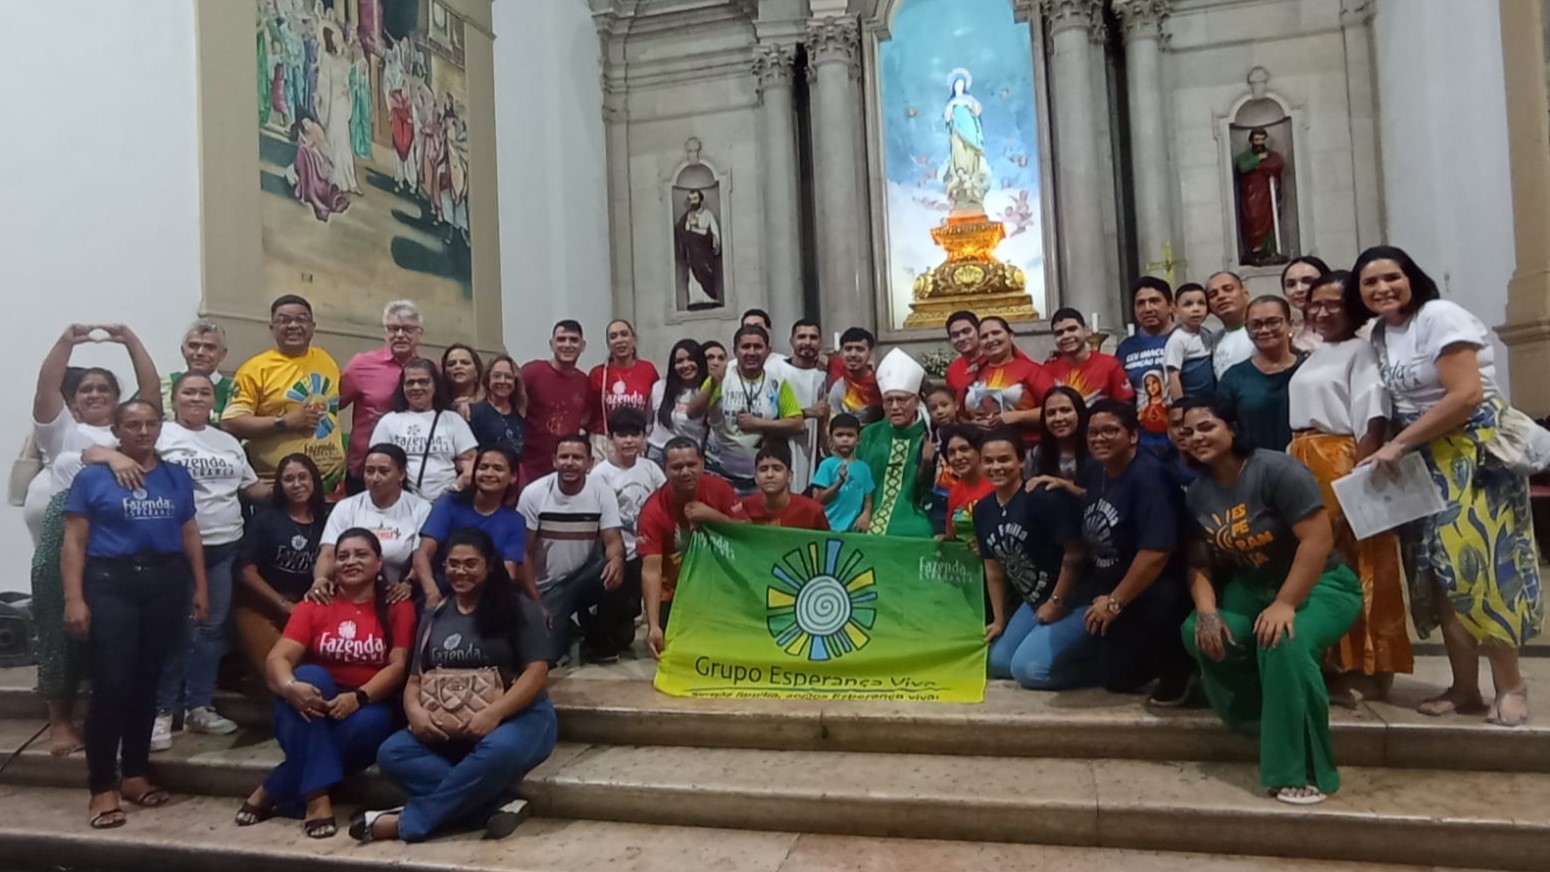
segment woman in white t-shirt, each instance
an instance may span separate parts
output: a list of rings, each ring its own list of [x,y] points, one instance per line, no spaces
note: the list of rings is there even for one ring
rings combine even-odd
[[[391,584],[407,581],[411,573],[411,561],[419,540],[419,533],[431,511],[431,503],[409,492],[406,486],[407,459],[402,448],[390,443],[371,445],[362,468],[367,490],[338,502],[330,514],[320,541],[319,555],[314,566],[314,586],[307,599],[326,604],[331,596],[334,567],[334,548],[341,534],[353,527],[372,531],[382,545],[382,580]],[[401,585],[390,600],[396,601],[409,595],[409,587]]]
[[[23,518],[34,543],[31,569],[32,611],[37,640],[38,690],[48,706],[52,754],[69,755],[83,746],[74,722],[74,704],[85,667],[84,645],[66,634],[64,624],[64,591],[59,559],[64,530],[63,507],[68,490],[81,466],[80,452],[91,445],[117,445],[110,428],[115,409],[122,398],[119,383],[112,371],[96,367],[80,369],[69,366],[76,347],[97,341],[92,333],[100,331],[108,342],[123,345],[129,353],[140,395],[160,405],[160,381],[153,362],[140,341],[128,327],[73,324],[58,338],[40,367],[33,404],[33,438],[45,467],[30,480],[23,506]]]
[[[1310,469],[1319,483],[1334,532],[1336,551],[1357,574],[1363,587],[1363,608],[1348,635],[1331,649],[1327,665],[1341,673],[1329,676],[1331,701],[1348,707],[1355,704],[1349,679],[1359,674],[1373,677],[1370,697],[1386,699],[1395,673],[1413,673],[1413,656],[1405,618],[1404,586],[1397,535],[1387,532],[1357,541],[1333,492],[1332,481],[1345,476],[1381,446],[1388,433],[1389,400],[1373,345],[1355,335],[1361,320],[1351,317],[1345,309],[1344,286],[1350,273],[1339,271],[1319,276],[1303,294],[1306,325],[1318,334],[1320,342],[1289,382],[1289,422],[1293,435],[1287,452]]]
[[[689,438],[703,446],[706,438],[706,419],[704,414],[694,418],[689,415],[689,406],[709,373],[704,352],[700,344],[692,339],[681,339],[673,346],[666,375],[657,381],[652,390],[649,407],[651,417],[647,443],[647,458],[660,466],[664,461],[664,447],[671,439],[681,436]]]
[[[451,408],[448,388],[433,362],[415,358],[404,365],[396,398],[395,411],[385,414],[377,423],[370,439],[370,445],[393,444],[402,449],[407,459],[407,481],[411,491],[429,502],[433,502],[447,491],[456,490],[477,448],[477,441],[463,416]]]
[[[206,619],[191,622],[186,643],[175,646],[165,665],[157,695],[157,714],[150,745],[153,752],[171,748],[174,713],[180,705],[185,709],[185,726],[189,732],[223,735],[235,732],[238,724],[220,715],[213,706],[216,678],[224,647],[234,585],[234,563],[241,545],[243,522],[240,495],[257,502],[268,498],[271,486],[259,482],[238,439],[208,423],[215,401],[215,386],[208,376],[185,372],[170,386],[175,418],[163,426],[155,448],[162,460],[184,467],[193,479],[196,522],[204,548],[209,604]],[[124,487],[141,487],[140,464],[114,450],[94,446],[85,452],[87,462],[106,462]]]
[[[1528,721],[1527,687],[1519,667],[1519,648],[1542,630],[1543,609],[1527,479],[1500,464],[1486,451],[1507,408],[1495,381],[1494,352],[1487,327],[1467,309],[1441,298],[1436,285],[1402,249],[1380,245],[1359,256],[1345,291],[1348,311],[1380,318],[1372,334],[1383,381],[1394,402],[1398,433],[1368,459],[1391,469],[1410,451],[1420,452],[1448,509],[1414,524],[1403,537],[1414,561],[1411,582],[1412,617],[1423,637],[1440,624],[1454,674],[1449,690],[1422,703],[1418,711],[1428,715],[1487,713],[1487,723],[1515,727]],[[1479,691],[1477,657],[1483,653],[1490,662],[1496,694],[1490,707],[1484,705]]]

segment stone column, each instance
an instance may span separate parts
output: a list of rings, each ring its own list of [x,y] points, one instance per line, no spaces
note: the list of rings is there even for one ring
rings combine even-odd
[[[783,335],[795,321],[804,316],[801,281],[800,220],[800,202],[796,132],[792,90],[795,46],[767,44],[756,47],[753,67],[762,100],[762,160],[764,211],[763,258],[764,282],[771,314],[778,334]]]
[[[1347,94],[1349,104],[1355,193],[1357,249],[1363,249],[1384,242],[1383,195],[1379,164],[1378,123],[1375,101],[1376,78],[1369,24],[1373,15],[1373,0],[1342,0],[1341,22],[1345,47]]]
[[[1105,330],[1121,323],[1118,296],[1106,283],[1103,213],[1100,198],[1103,192],[1094,111],[1098,98],[1094,91],[1090,34],[1095,25],[1101,23],[1101,0],[1041,0],[1040,9],[1050,26],[1054,148],[1053,162],[1057,170],[1057,206],[1061,283],[1060,304],[1076,307],[1085,314],[1099,312]]]
[[[1161,27],[1169,12],[1170,0],[1122,0],[1113,6],[1124,24],[1134,185],[1133,189],[1140,261],[1139,268],[1148,275],[1170,276],[1173,271],[1166,262],[1175,238],[1173,220],[1161,62]]]
[[[810,22],[807,35],[812,93],[812,131],[815,168],[816,232],[819,266],[819,296],[822,322],[828,332],[872,323],[870,290],[864,278],[862,249],[869,236],[861,220],[861,183],[866,169],[856,166],[860,138],[859,115],[853,103],[852,79],[859,68],[859,30],[857,20],[847,17],[828,17]]]
[[[1508,350],[1513,404],[1536,418],[1550,413],[1550,380],[1534,377],[1550,370],[1550,120],[1547,116],[1547,87],[1545,77],[1544,18],[1540,2],[1500,0],[1500,9],[1516,261],[1514,273],[1508,285],[1507,323],[1497,331]]]

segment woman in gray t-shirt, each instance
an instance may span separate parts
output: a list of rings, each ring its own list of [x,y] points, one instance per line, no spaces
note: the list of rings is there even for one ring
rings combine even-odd
[[[422,619],[410,677],[403,697],[409,728],[392,735],[379,749],[377,765],[409,797],[402,809],[361,814],[351,823],[350,834],[358,840],[397,839],[420,842],[447,828],[482,824],[490,837],[508,836],[522,818],[520,807],[502,804],[523,776],[550,756],[557,739],[556,713],[547,693],[549,639],[546,620],[538,604],[517,590],[489,533],[471,527],[454,530],[446,541],[445,573],[452,594]],[[500,699],[474,715],[465,733],[450,735],[435,724],[420,700],[421,676],[432,669],[498,669],[506,689]]]
[[[1203,686],[1213,708],[1230,727],[1259,737],[1261,784],[1278,800],[1301,806],[1320,802],[1340,787],[1328,724],[1328,696],[1320,665],[1325,651],[1345,635],[1362,607],[1359,579],[1333,555],[1333,532],[1317,481],[1306,467],[1283,453],[1245,448],[1235,411],[1229,403],[1197,398],[1184,401],[1184,447],[1201,474],[1189,487],[1185,501],[1199,533],[1191,552],[1190,581],[1196,612],[1184,623],[1184,640],[1200,667]]]

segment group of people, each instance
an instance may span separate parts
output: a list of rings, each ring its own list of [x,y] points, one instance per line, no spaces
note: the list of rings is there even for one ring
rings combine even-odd
[[[1232,272],[1179,288],[1145,277],[1131,288],[1135,331],[1110,355],[1095,349],[1081,314],[1065,308],[1051,318],[1057,353],[1041,363],[1021,349],[1007,321],[958,311],[945,325],[957,356],[939,382],[899,348],[877,362],[873,334],[852,326],[825,360],[819,323],[797,321],[786,354],[773,352],[768,314],[748,311],[730,343],[677,341],[662,373],[640,356],[628,321],[606,325],[607,361],[583,371],[584,328],[563,320],[551,330],[550,357],[525,364],[453,344],[437,362],[421,357],[422,317],[408,300],[385,307],[383,347],[357,355],[342,369],[315,344],[311,304],[290,294],[271,305],[272,347],[223,377],[224,335],[216,323],[197,321],[183,340],[184,370],[162,377],[128,327],[72,325],[39,369],[33,435],[47,466],[28,490],[40,671],[56,754],[87,748],[93,827],[122,825],[122,801],[158,806],[168,795],[147,779],[150,751],[170,747],[175,729],[223,734],[237,728],[212,706],[227,633],[274,696],[275,733],[287,758],[243,804],[238,824],[298,814],[312,837],[336,833],[330,790],[373,761],[411,797],[407,806],[354,821],[356,838],[418,840],[453,826],[514,827],[510,787],[547,756],[557,737],[546,672],[573,655],[606,663],[630,648],[641,623],[651,655],[662,655],[689,532],[702,523],[740,523],[964,541],[984,559],[990,675],[1043,691],[1094,685],[1170,707],[1189,703],[1198,687],[1227,724],[1260,734],[1263,786],[1286,803],[1316,803],[1336,789],[1327,704],[1386,695],[1394,673],[1411,671],[1404,584],[1419,631],[1441,626],[1455,676],[1451,688],[1420,706],[1429,715],[1480,713],[1506,727],[1529,718],[1517,652],[1543,622],[1526,480],[1494,458],[1504,412],[1485,325],[1450,301],[1403,250],[1367,250],[1347,273],[1306,257],[1286,267],[1284,295],[1252,299]],[[1450,509],[1394,534],[1355,541],[1330,484],[1363,462],[1387,472],[1418,452]],[[494,691],[467,723],[445,719],[445,670],[484,670]],[[126,347],[139,389],[126,403],[111,371],[70,367],[72,349],[95,340]],[[89,676],[93,695],[83,739],[72,721],[78,685]],[[1482,653],[1492,666],[1495,696],[1487,706],[1475,676]]]

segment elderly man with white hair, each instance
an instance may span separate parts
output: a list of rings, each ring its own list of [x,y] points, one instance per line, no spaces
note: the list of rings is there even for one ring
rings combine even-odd
[[[926,435],[926,423],[921,411],[920,391],[926,371],[906,352],[896,348],[886,356],[876,370],[876,378],[883,402],[884,420],[874,422],[863,429],[855,456],[868,466],[877,485],[869,534],[878,535],[929,538],[934,534],[916,486],[917,471],[920,467],[922,446]]]
[[[213,321],[200,318],[190,325],[179,348],[186,366],[184,370],[171,372],[160,380],[160,393],[163,412],[167,419],[173,419],[172,385],[187,372],[206,376],[211,379],[215,390],[215,401],[211,411],[211,424],[217,424],[231,396],[234,383],[218,371],[228,352],[224,329]]]
[[[410,300],[397,300],[386,304],[383,312],[384,344],[382,348],[356,354],[341,373],[340,408],[351,407],[353,411],[347,464],[346,489],[352,495],[364,491],[362,472],[373,429],[384,414],[393,410],[395,396],[405,362],[420,356],[423,323],[418,307]]]

